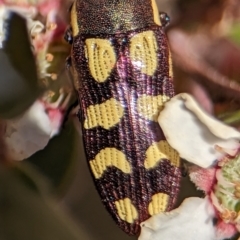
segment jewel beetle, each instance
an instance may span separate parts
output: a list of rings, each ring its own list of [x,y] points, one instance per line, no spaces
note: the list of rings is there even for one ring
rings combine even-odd
[[[70,10],[70,25],[64,38],[71,44],[71,54],[67,64],[72,64],[76,87],[79,97],[80,111],[79,118],[81,123],[86,156],[96,187],[103,203],[121,229],[130,235],[137,235],[140,230],[140,223],[159,212],[171,210],[177,197],[181,173],[179,155],[168,143],[157,121],[158,116],[165,103],[174,95],[171,66],[171,58],[164,27],[168,22],[168,17],[165,13],[159,15],[155,0],[75,0]]]

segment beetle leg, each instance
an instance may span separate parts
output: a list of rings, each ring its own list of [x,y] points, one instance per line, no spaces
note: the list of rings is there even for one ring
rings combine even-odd
[[[180,167],[182,177],[187,177],[188,175],[188,164],[187,163],[183,161],[181,165],[181,169]]]
[[[72,44],[73,42],[72,28],[69,26],[66,30],[64,35],[64,39],[67,43]]]
[[[72,61],[71,56],[68,56],[65,61],[65,66],[66,70],[68,70],[69,71],[72,66]]]
[[[73,75],[71,70],[72,68],[72,61],[71,56],[68,56],[65,61],[65,68],[69,79],[71,79],[72,84],[73,82],[73,76],[71,75]]]
[[[78,118],[78,111],[74,110],[79,106],[79,102],[78,99],[77,99],[73,100],[73,101],[67,109],[64,116],[62,124],[62,127],[64,127],[67,122],[69,118],[70,113],[72,116],[72,112],[75,112],[73,116],[75,117],[77,116]]]
[[[74,85],[74,81],[72,69],[72,61],[71,56],[68,56],[65,61],[65,69],[67,77],[67,79],[72,87],[73,90],[74,88],[74,93],[76,93],[76,91]],[[63,123],[63,127],[67,121],[69,117],[69,115],[79,104],[79,102],[77,98],[76,99],[77,94],[74,94],[72,99],[71,100],[72,103],[71,103],[66,112],[64,118]],[[79,117],[78,111],[73,111],[75,112],[75,116]]]
[[[67,78],[70,83],[70,85],[71,85],[74,90],[75,88],[74,81],[73,72],[72,65],[72,61],[71,56],[68,56],[65,61],[65,67]]]
[[[167,27],[169,25],[170,21],[170,17],[164,12],[160,12],[159,14],[161,23],[163,27]]]

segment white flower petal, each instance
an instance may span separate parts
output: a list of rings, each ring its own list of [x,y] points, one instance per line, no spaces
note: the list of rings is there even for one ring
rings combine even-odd
[[[40,33],[44,30],[45,26],[39,21],[36,21],[31,19],[28,19],[27,24],[28,28],[30,31],[31,36],[36,36],[34,35]]]
[[[138,240],[157,240],[161,239],[168,240],[208,240],[216,240],[216,233],[213,224],[214,211],[212,206],[208,198],[203,199],[195,197],[191,197],[184,200],[180,207],[169,212],[164,212],[156,215],[150,218],[146,221],[141,224],[141,233]]]
[[[205,168],[210,166],[218,159],[225,155],[219,151],[216,146],[232,150],[238,149],[239,146],[240,132],[231,127],[230,127],[215,119],[203,111],[189,94],[184,93],[175,96],[170,101],[166,103],[164,108],[160,114],[158,119],[159,123],[162,128],[166,138],[169,143],[174,149],[178,151],[181,157],[193,163]]]
[[[7,146],[9,151],[10,157],[14,160],[22,160],[30,156],[37,151],[43,149],[47,144],[50,138],[52,131],[52,125],[48,115],[46,113],[44,104],[37,100],[22,116],[12,120],[7,121],[7,124],[5,138]]]

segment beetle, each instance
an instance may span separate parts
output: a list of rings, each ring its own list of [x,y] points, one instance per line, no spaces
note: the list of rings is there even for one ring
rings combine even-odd
[[[159,212],[171,210],[177,197],[181,173],[179,155],[167,142],[157,121],[158,116],[165,103],[174,95],[171,66],[171,58],[164,27],[168,21],[167,15],[159,14],[155,0],[75,0],[70,10],[71,23],[64,37],[72,45],[70,58],[68,62],[73,68],[75,83],[79,98],[80,110],[79,118],[82,124],[82,130],[86,156],[96,187],[103,203],[121,229],[130,235],[137,235],[140,231],[140,223]]]

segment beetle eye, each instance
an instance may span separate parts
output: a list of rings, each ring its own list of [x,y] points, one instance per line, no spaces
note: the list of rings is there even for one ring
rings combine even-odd
[[[163,27],[165,27],[169,25],[170,21],[170,17],[164,12],[160,12],[159,14],[160,16],[160,20]]]

